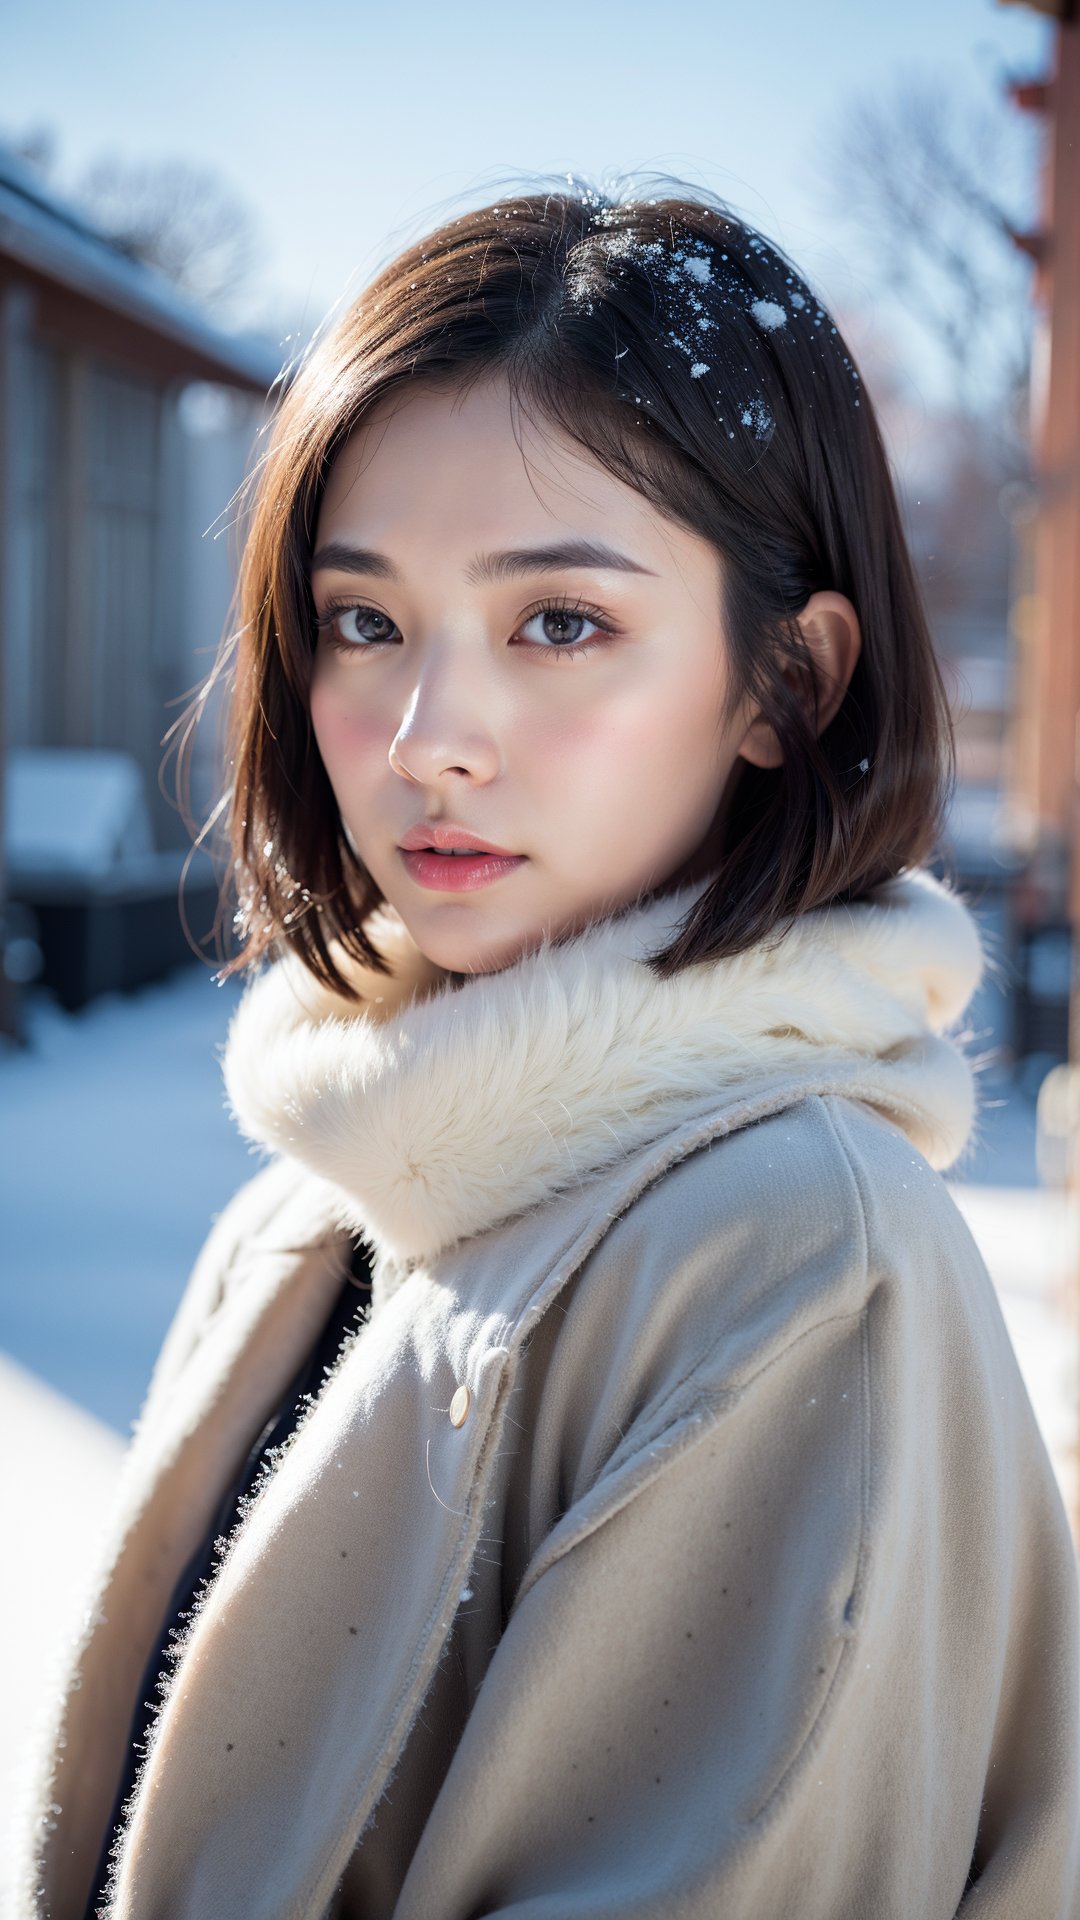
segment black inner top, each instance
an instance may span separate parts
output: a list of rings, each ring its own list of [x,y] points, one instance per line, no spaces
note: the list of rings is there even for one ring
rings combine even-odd
[[[308,1402],[305,1396],[316,1397],[323,1383],[325,1371],[334,1364],[346,1334],[352,1331],[363,1308],[369,1303],[371,1285],[368,1249],[361,1242],[353,1246],[350,1263],[321,1333],[227,1489],[205,1535],[181,1573],[167,1605],[159,1636],[144,1669],[126,1748],[126,1756],[105,1833],[95,1876],[83,1918],[93,1920],[108,1876],[108,1857],[119,1827],[122,1805],[128,1796],[145,1753],[148,1732],[159,1703],[155,1696],[158,1676],[172,1666],[167,1654],[174,1630],[182,1630],[201,1582],[211,1574],[216,1540],[235,1526],[242,1502],[273,1462],[274,1453],[294,1430]]]

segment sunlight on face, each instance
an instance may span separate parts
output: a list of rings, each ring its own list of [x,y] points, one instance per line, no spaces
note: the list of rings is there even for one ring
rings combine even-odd
[[[383,400],[341,450],[329,475],[316,534],[312,586],[320,628],[310,696],[313,731],[345,825],[374,881],[428,959],[455,972],[482,972],[507,965],[547,936],[571,930],[691,871],[725,793],[747,720],[720,727],[726,687],[718,556],[708,542],[676,526],[569,440],[515,412],[502,376],[486,379],[467,394],[425,387]],[[509,550],[562,548],[572,541],[610,554],[527,555],[496,569],[483,559]],[[444,850],[456,840],[478,839],[500,852],[458,856]]]

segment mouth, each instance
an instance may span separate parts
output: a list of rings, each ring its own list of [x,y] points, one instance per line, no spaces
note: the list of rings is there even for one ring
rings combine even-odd
[[[492,885],[525,863],[525,857],[483,840],[468,830],[443,823],[422,823],[406,832],[399,844],[399,853],[406,870],[414,882],[426,890],[456,893],[473,891]]]

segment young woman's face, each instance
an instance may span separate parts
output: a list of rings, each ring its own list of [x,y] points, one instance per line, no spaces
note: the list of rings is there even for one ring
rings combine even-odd
[[[748,718],[721,725],[727,687],[718,556],[708,543],[673,524],[568,440],[513,413],[507,383],[490,377],[467,393],[424,389],[384,401],[344,446],[329,475],[316,535],[311,582],[320,625],[310,698],[314,734],[343,819],[364,865],[428,959],[457,972],[502,968],[550,935],[572,930],[674,879],[690,877],[726,794]],[[479,841],[498,852],[449,853],[447,848]]]

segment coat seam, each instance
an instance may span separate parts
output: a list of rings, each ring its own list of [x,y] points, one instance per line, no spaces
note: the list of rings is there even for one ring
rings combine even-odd
[[[846,1689],[847,1678],[856,1658],[860,1620],[847,1611],[860,1587],[867,1555],[868,1520],[866,1497],[870,1435],[870,1411],[867,1392],[868,1372],[868,1304],[860,1312],[859,1390],[860,1394],[860,1474],[859,1533],[851,1593],[839,1631],[843,1638],[826,1692],[799,1743],[770,1789],[746,1823],[748,1829],[767,1824],[770,1812],[782,1799],[797,1770],[814,1748],[826,1720]]]
[[[838,1133],[827,1106],[828,1096],[811,1091],[789,1105],[750,1121],[749,1125],[765,1125],[771,1120],[796,1114],[800,1108],[817,1106],[822,1109],[838,1147],[855,1199],[854,1213],[862,1244],[862,1265],[864,1273],[869,1274],[869,1256],[864,1203],[857,1183],[852,1179],[848,1152]],[[719,1333],[702,1354],[695,1356],[678,1379],[667,1388],[650,1410],[654,1419],[675,1401],[676,1411],[672,1418],[678,1418],[677,1398],[696,1374],[730,1335],[727,1329]],[[605,1465],[604,1472],[612,1470],[614,1462],[623,1465],[623,1459],[632,1460],[638,1445],[649,1444],[640,1440],[624,1452],[624,1443],[618,1443]],[[761,1296],[760,1305],[767,1304],[786,1283],[785,1276]],[[701,1143],[675,1165],[683,1164],[697,1152],[710,1150],[715,1140]],[[602,1240],[589,1253],[574,1277],[578,1277],[591,1257],[602,1250]],[[720,1136],[722,1142],[746,1130],[740,1127]],[[665,1431],[669,1423],[665,1420],[655,1432],[658,1439]],[[657,1185],[673,1168],[665,1168],[657,1175]],[[752,1374],[744,1384],[749,1385],[758,1375]]]
[[[864,1592],[869,1578],[870,1488],[872,1440],[872,1412],[869,1319],[875,1289],[873,1287],[860,1312],[859,1392],[860,1396],[860,1459],[859,1536],[851,1591],[845,1610],[843,1629],[847,1629],[826,1693],[806,1733],[780,1775],[747,1824],[752,1828],[767,1822],[770,1811],[782,1798],[797,1769],[814,1747],[834,1705],[842,1696],[855,1659]],[[866,1198],[851,1146],[843,1136],[830,1099],[822,1098],[821,1104],[848,1173],[855,1194],[862,1233],[864,1273],[870,1279],[870,1241]]]
[[[869,1577],[866,1567],[869,1552],[870,1486],[872,1438],[871,1362],[869,1332],[869,1315],[877,1290],[877,1282],[871,1282],[871,1262],[868,1202],[858,1162],[851,1142],[841,1133],[841,1118],[834,1111],[836,1095],[822,1102],[822,1106],[848,1170],[856,1196],[863,1237],[863,1264],[869,1290],[865,1305],[862,1347],[861,1388],[863,1399],[862,1507],[860,1547],[850,1605],[860,1608],[866,1582]]]
[[[703,1428],[701,1437],[709,1437],[726,1413],[742,1402],[749,1390],[770,1371],[787,1359],[804,1340],[830,1327],[858,1319],[865,1322],[867,1309],[865,1301],[859,1307],[823,1317],[802,1330],[737,1386],[701,1386],[677,1408],[657,1434],[642,1442],[619,1466],[615,1473],[628,1478],[632,1484],[614,1488],[610,1500],[599,1504],[597,1513],[586,1516],[585,1521],[536,1571],[526,1570],[510,1611],[513,1615],[528,1592],[558,1563],[631,1503],[635,1496],[660,1477],[668,1463],[681,1457],[682,1449],[674,1450],[677,1429],[700,1411],[711,1411],[714,1417]],[[635,1467],[663,1452],[652,1474],[634,1476]],[[865,1524],[865,1500],[861,1483],[859,1508],[860,1544]],[[590,1492],[603,1484],[601,1478]]]

